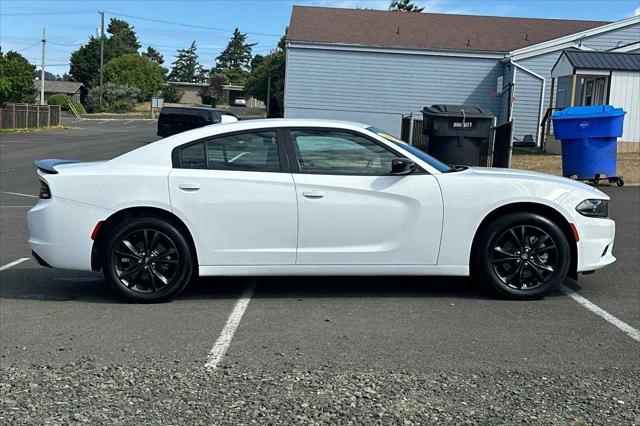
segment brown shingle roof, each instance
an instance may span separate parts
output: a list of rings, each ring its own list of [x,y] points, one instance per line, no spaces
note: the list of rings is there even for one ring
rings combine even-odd
[[[604,25],[608,23],[603,21],[586,21],[463,15],[428,13],[410,13],[368,10],[294,6],[287,35],[289,41],[309,42],[424,49],[442,49],[446,50],[506,52]]]
[[[45,80],[45,93],[54,93],[75,94],[83,84],[78,82],[64,81]],[[40,91],[41,84],[39,79],[34,79],[34,86]]]

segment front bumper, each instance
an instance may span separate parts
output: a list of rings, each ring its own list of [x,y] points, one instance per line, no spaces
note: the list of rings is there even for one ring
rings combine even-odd
[[[615,237],[615,223],[612,219],[579,217],[575,224],[579,234],[580,239],[577,244],[578,257],[577,268],[577,272],[585,272],[597,270],[615,262],[616,259],[612,253]]]

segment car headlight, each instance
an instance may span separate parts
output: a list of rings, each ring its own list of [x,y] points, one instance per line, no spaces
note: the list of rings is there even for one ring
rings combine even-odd
[[[608,217],[608,201],[601,199],[587,199],[580,203],[576,208],[579,213],[585,216],[592,217],[600,217],[604,218]]]

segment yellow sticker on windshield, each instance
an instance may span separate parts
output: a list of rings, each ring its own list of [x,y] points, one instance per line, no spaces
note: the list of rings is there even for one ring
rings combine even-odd
[[[400,143],[405,143],[405,142],[391,135],[384,132],[376,132],[378,135],[384,138],[393,142]]]

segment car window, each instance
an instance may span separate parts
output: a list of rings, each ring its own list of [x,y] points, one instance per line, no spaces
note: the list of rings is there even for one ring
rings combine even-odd
[[[263,131],[257,132],[245,133],[215,138],[206,141],[206,152],[208,168],[225,170],[229,169],[231,170],[268,171],[275,172],[280,171],[280,164],[276,133],[275,131]]]
[[[290,133],[296,153],[301,172],[312,173],[335,174],[372,175],[385,175],[391,173],[391,161],[398,156],[381,145],[365,137],[349,132],[326,130],[291,130]]]
[[[180,164],[180,168],[201,169],[206,168],[206,159],[204,146],[204,142],[200,142],[200,143],[189,145],[181,149],[179,154]]]
[[[174,155],[174,165],[178,168],[232,170],[261,171],[280,172],[280,163],[276,131],[261,131],[218,137],[191,144],[177,148],[177,163]]]
[[[366,129],[386,139],[405,150],[416,156],[440,172],[448,172],[455,171],[455,169],[447,164],[440,161],[417,148],[408,144],[402,140],[398,139],[386,132],[374,127],[369,127]]]

